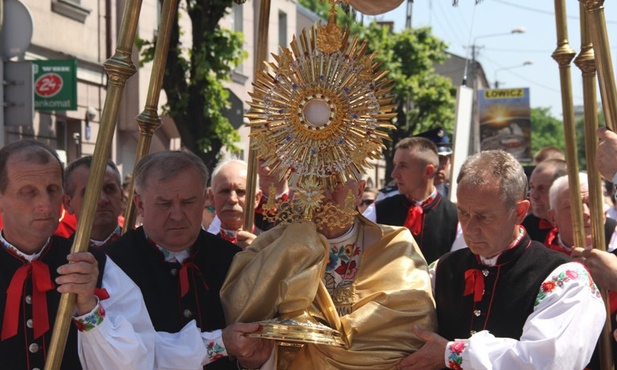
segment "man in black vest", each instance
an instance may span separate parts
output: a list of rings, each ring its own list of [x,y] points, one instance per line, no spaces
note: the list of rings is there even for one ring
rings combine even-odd
[[[117,167],[110,159],[107,163],[101,191],[96,211],[90,236],[91,242],[91,246],[99,247],[115,240],[120,236],[122,228],[117,219],[121,216],[122,210],[122,195],[121,176]],[[82,206],[84,201],[86,188],[92,164],[92,156],[86,156],[78,159],[70,163],[65,170],[64,181],[64,191],[63,202],[65,210],[70,214],[74,214],[77,221],[81,220]]]
[[[115,242],[102,248],[126,273],[141,289],[149,315],[156,330],[170,334],[159,333],[156,352],[156,364],[161,369],[236,369],[236,364],[228,359],[228,354],[241,358],[245,351],[252,351],[243,346],[247,343],[258,345],[264,341],[246,338],[243,333],[257,330],[258,324],[237,324],[226,329],[219,293],[233,257],[240,249],[235,245],[205,231],[201,227],[202,213],[205,201],[208,172],[201,159],[192,153],[179,151],[166,151],[147,155],[138,163],[134,171],[135,181],[135,205],[144,222],[142,226],[128,232]]]
[[[102,254],[95,257],[90,253],[70,253],[71,243],[65,238],[52,236],[58,224],[63,193],[62,178],[62,165],[55,151],[35,140],[22,140],[4,146],[0,151],[0,211],[4,223],[0,239],[0,316],[2,321],[0,341],[0,367],[13,370],[43,368],[48,355],[51,332],[56,316],[61,293],[76,293],[75,325],[71,325],[62,363],[62,369],[112,369],[134,369],[153,368],[154,335],[139,291],[126,275]]]
[[[526,230],[531,239],[541,242],[548,246],[552,244],[558,229],[551,223],[548,213],[550,207],[549,202],[549,190],[553,182],[558,178],[567,174],[567,164],[565,160],[559,159],[546,159],[538,164],[533,170],[529,179],[529,190],[530,212],[523,221],[522,225]]]
[[[456,206],[437,191],[433,183],[439,164],[439,159],[436,145],[431,140],[420,137],[402,139],[396,146],[392,176],[396,181],[400,194],[384,199],[376,204],[374,214],[364,213],[366,217],[380,224],[406,226],[412,233],[426,260],[429,264],[445,253],[450,251],[457,235],[458,220],[456,210]]]
[[[540,243],[532,241],[520,225],[529,208],[529,202],[526,198],[527,181],[523,168],[513,156],[503,151],[494,150],[479,153],[469,158],[462,167],[457,180],[457,206],[464,237],[468,247],[442,256],[436,264],[434,287],[439,330],[437,334],[413,328],[413,331],[427,342],[419,351],[409,356],[398,365],[398,369],[481,368],[504,369],[582,369],[589,361],[606,317],[604,305],[599,291],[585,268],[565,255],[550,250]]]

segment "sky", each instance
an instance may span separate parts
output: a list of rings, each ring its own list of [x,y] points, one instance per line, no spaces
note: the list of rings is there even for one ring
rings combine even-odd
[[[478,50],[477,59],[482,65],[492,87],[497,79],[501,88],[511,88],[526,87],[530,88],[530,99],[532,108],[546,106],[554,117],[562,119],[562,105],[558,63],[550,57],[557,46],[557,41],[553,0],[485,0],[475,6],[475,0],[459,0],[459,5],[453,8],[451,0],[415,0],[412,7],[412,27],[431,26],[434,35],[442,39],[449,45],[448,51],[471,59],[471,45],[475,45]],[[580,49],[580,21],[578,0],[565,0],[568,19],[568,38],[570,46],[578,53]],[[605,15],[611,52],[613,56],[613,70],[617,68],[614,56],[617,52],[617,6],[614,1],[605,1]],[[396,29],[400,31],[405,27],[407,0],[396,9],[373,18],[380,21],[394,21]],[[580,69],[571,63],[571,73],[573,101],[574,105],[583,105],[582,77]],[[525,29],[524,33],[514,34],[510,31],[519,28]]]

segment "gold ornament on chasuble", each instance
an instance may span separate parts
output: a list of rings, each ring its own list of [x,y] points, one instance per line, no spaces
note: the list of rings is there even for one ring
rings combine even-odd
[[[354,199],[342,210],[322,205],[323,192],[351,179],[358,180],[369,167],[368,160],[379,158],[385,139],[390,139],[384,130],[393,128],[389,121],[395,116],[390,92],[393,86],[391,82],[379,68],[375,53],[367,54],[367,43],[350,36],[348,30],[337,25],[332,11],[327,25],[317,24],[293,39],[289,48],[281,48],[279,55],[274,55],[274,62],[266,63],[267,69],[257,75],[248,116],[251,128],[251,144],[257,155],[273,170],[281,169],[281,179],[287,178],[296,196],[284,205],[270,201],[263,206],[271,222],[290,222],[310,218],[320,226],[334,227],[349,223],[356,213]]]

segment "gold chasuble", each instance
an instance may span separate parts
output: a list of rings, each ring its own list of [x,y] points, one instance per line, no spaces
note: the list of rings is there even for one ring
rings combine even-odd
[[[330,245],[327,239],[316,231],[314,224],[308,221],[280,225],[260,235],[247,250],[236,255],[221,292],[221,297],[227,322],[255,322],[277,317],[290,318],[306,311],[330,327],[341,331],[348,348],[306,343],[295,357],[289,369],[392,369],[402,359],[422,346],[423,342],[412,334],[412,325],[418,325],[426,330],[435,331],[437,325],[427,265],[416,243],[407,228],[378,225],[358,216],[363,251],[351,291],[351,313],[339,317],[330,296],[317,293],[326,291],[323,282],[325,268],[328,262]]]

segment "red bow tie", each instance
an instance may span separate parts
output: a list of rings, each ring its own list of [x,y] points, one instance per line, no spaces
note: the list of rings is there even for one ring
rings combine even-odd
[[[484,277],[481,270],[477,269],[470,269],[465,272],[464,276],[465,280],[465,285],[464,296],[472,294],[474,295],[474,302],[479,302],[482,300],[482,296],[484,292],[485,286],[484,281]]]
[[[49,321],[48,317],[46,292],[55,288],[51,280],[48,266],[44,263],[35,259],[33,261],[19,268],[14,274],[7,291],[7,298],[1,336],[1,340],[5,340],[17,334],[18,330],[20,307],[25,282],[29,275],[32,274],[32,302],[34,333],[34,338],[37,339],[49,330]]]

